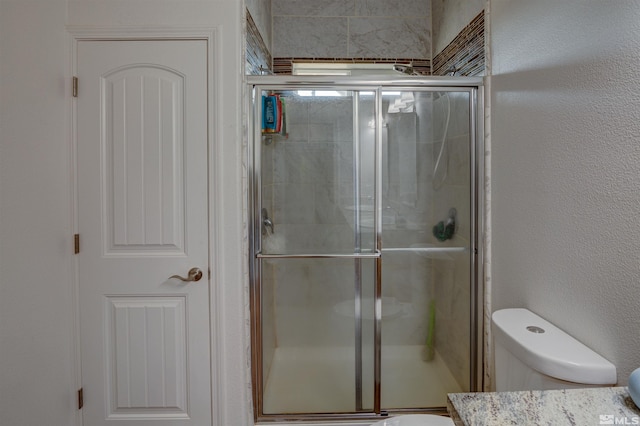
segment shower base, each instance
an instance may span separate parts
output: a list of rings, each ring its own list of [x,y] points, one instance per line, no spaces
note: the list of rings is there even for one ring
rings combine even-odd
[[[266,382],[263,404],[264,414],[327,413],[348,413],[356,411],[355,402],[355,377],[354,352],[353,348],[332,347],[281,347],[276,349]],[[382,350],[381,393],[381,406],[384,411],[403,408],[425,408],[446,406],[446,394],[452,392],[462,392],[462,389],[437,353],[433,361],[427,362],[422,361],[422,345],[414,346],[384,346]],[[373,410],[373,361],[363,363],[363,410]]]

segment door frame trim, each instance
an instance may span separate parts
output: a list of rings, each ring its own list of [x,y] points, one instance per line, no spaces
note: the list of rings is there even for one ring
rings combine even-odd
[[[70,167],[69,175],[72,235],[79,233],[78,216],[77,154],[77,101],[72,95],[72,77],[77,75],[78,55],[78,42],[86,41],[199,40],[207,42],[207,116],[208,218],[209,235],[208,239],[209,261],[209,311],[211,386],[211,419],[213,425],[222,424],[225,416],[224,404],[223,373],[225,369],[225,357],[214,349],[224,346],[221,341],[224,335],[222,327],[224,323],[219,313],[223,312],[223,298],[219,295],[222,276],[218,253],[222,253],[222,241],[216,234],[221,225],[216,222],[221,217],[214,202],[222,191],[220,181],[216,177],[219,173],[216,160],[221,152],[220,141],[222,137],[216,129],[214,118],[217,114],[216,94],[220,93],[218,79],[213,77],[214,64],[220,63],[221,48],[218,28],[144,27],[118,27],[76,26],[70,25],[66,27],[69,39],[70,58],[69,75],[64,85],[69,101],[69,118],[68,123]],[[78,257],[74,255],[72,262],[73,274],[72,285],[72,338],[70,351],[73,365],[70,394],[74,402],[74,421],[76,425],[83,425],[82,411],[75,406],[76,391],[82,387]]]

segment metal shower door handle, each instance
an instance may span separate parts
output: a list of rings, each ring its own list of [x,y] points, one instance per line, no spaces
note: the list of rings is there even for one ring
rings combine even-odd
[[[198,268],[196,267],[189,269],[187,278],[182,277],[179,275],[174,275],[169,278],[175,278],[179,279],[184,282],[192,282],[199,281],[202,277],[203,275],[202,271]]]

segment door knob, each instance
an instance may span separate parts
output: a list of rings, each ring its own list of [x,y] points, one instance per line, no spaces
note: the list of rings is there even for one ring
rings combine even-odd
[[[193,282],[198,281],[202,278],[203,274],[201,270],[196,267],[189,269],[187,278],[182,277],[178,275],[174,275],[169,278],[176,278],[181,280],[185,282]]]

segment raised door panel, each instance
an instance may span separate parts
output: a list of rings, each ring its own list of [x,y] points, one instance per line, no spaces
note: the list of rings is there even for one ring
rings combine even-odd
[[[188,417],[187,373],[186,320],[186,299],[182,297],[109,297],[105,300],[108,330],[106,334],[108,341],[106,346],[112,350],[108,353],[109,405],[109,418],[116,418],[120,416],[149,415],[162,410],[163,416]]]

